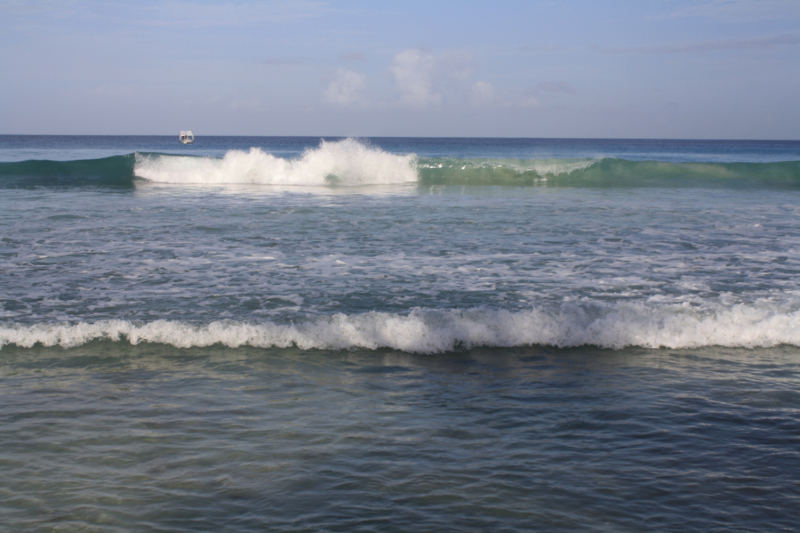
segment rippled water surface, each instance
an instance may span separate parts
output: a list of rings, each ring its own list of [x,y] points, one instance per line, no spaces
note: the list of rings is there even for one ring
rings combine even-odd
[[[14,190],[5,192],[8,207],[0,216],[5,232],[0,263],[9,277],[8,294],[15,302],[6,306],[4,318],[17,321],[175,318],[199,320],[220,317],[236,319],[374,310],[401,312],[414,307],[452,308],[491,305],[513,310],[573,299],[673,303],[731,300],[753,304],[758,298],[795,296],[800,288],[800,193],[663,190],[596,191],[499,188],[490,191],[449,186],[420,191],[413,187],[386,187],[319,195],[296,190],[264,191],[255,187],[212,189],[141,185],[133,192],[110,194],[106,191]]]
[[[3,349],[0,388],[2,411],[2,520],[20,530],[115,531],[261,531],[266,530],[425,531],[792,531],[800,519],[800,392],[800,353],[797,349],[668,351],[525,348],[476,350],[452,355],[415,356],[398,352],[331,352],[214,348],[178,350],[156,345],[131,346],[105,343],[74,348]]]

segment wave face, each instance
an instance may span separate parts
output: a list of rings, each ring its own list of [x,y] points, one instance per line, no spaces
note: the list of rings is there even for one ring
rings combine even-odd
[[[158,183],[191,184],[238,184],[315,186],[330,185],[341,185],[345,186],[413,183],[417,181],[414,155],[395,155],[370,147],[351,139],[337,142],[322,142],[318,149],[308,150],[298,160],[288,160],[268,154],[257,148],[251,148],[249,152],[236,150],[230,151],[221,159],[159,155],[153,156],[137,155],[134,172],[136,176]]]
[[[414,309],[408,315],[374,311],[355,315],[339,314],[288,324],[269,322],[256,324],[228,320],[199,325],[176,321],[159,320],[148,323],[137,323],[121,320],[110,320],[93,323],[14,325],[0,326],[0,348],[5,345],[31,347],[35,345],[73,347],[97,340],[126,341],[134,345],[144,342],[166,344],[181,348],[201,347],[215,345],[315,349],[371,349],[388,348],[414,353],[432,354],[479,347],[509,347],[531,345],[570,347],[586,345],[617,349],[632,347],[680,349],[713,346],[751,348],[785,345],[800,346],[800,312],[796,309],[780,309],[766,301],[751,305],[699,309],[684,305],[650,306],[638,302],[588,307],[567,304],[556,310],[535,309],[515,312],[480,308],[455,310]]]
[[[628,160],[609,158],[594,160],[484,160],[427,159],[418,161],[417,165],[421,183],[425,184],[460,185],[501,185],[524,186],[576,187],[704,187],[756,188],[761,187],[795,189],[800,188],[800,161],[764,163],[683,163]]]
[[[43,186],[52,187],[87,186],[122,187],[133,187],[135,154],[129,154],[98,159],[64,161],[34,160],[0,163],[0,186],[7,188],[19,188]]]
[[[800,189],[800,161],[756,163],[691,163],[648,161],[632,161],[614,158],[580,159],[554,159],[418,158],[415,154],[397,155],[352,139],[322,143],[318,148],[308,149],[297,159],[278,157],[254,147],[248,151],[230,150],[221,158],[151,153],[139,153],[89,160],[59,161],[35,160],[0,164],[0,187],[10,188],[40,186],[94,186],[133,187],[136,178],[158,183],[185,184],[230,184],[320,186],[344,186],[418,184],[422,186],[443,185],[571,187],[675,187]]]

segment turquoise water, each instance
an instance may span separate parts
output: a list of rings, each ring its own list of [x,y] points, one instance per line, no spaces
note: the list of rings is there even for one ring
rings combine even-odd
[[[413,139],[199,138],[191,147],[160,137],[0,137],[0,395],[2,399],[0,527],[15,530],[94,531],[406,531],[410,529],[450,531],[791,531],[800,520],[800,373],[800,142],[769,142],[488,139]]]

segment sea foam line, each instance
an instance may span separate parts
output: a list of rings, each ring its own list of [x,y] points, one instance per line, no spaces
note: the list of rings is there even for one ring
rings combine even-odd
[[[631,346],[651,348],[694,348],[713,345],[745,348],[768,347],[784,344],[800,346],[800,310],[779,311],[772,305],[739,305],[729,308],[699,310],[688,306],[651,307],[643,304],[619,304],[602,307],[563,306],[557,310],[535,309],[515,312],[482,308],[458,310],[415,309],[406,314],[376,312],[354,315],[337,314],[289,324],[218,321],[200,325],[164,320],[142,323],[115,320],[69,324],[0,325],[0,347],[7,345],[30,347],[35,345],[73,347],[95,340],[127,341],[134,345],[144,342],[168,344],[180,348],[200,347],[219,344],[231,347],[241,346],[316,349],[390,348],[413,353],[439,353],[475,347],[507,347],[529,345],[548,345],[562,347],[588,345],[618,349]]]

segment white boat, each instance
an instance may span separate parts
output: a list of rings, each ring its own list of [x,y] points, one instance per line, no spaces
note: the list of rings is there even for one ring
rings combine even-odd
[[[182,144],[190,144],[194,143],[194,137],[191,131],[181,131],[180,134],[179,138],[179,142]]]

